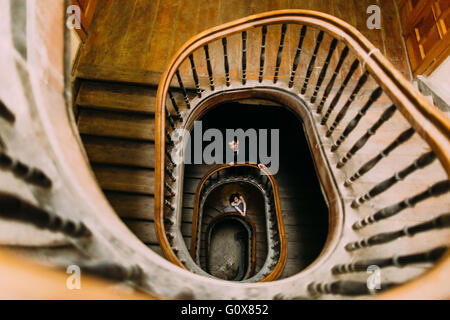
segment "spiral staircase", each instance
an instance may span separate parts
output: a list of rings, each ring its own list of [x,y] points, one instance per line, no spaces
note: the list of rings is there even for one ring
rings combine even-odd
[[[58,270],[48,276],[50,287],[69,265],[77,265],[92,276],[89,288],[101,296],[115,297],[109,288],[98,285],[97,276],[133,289],[120,291],[117,298],[138,297],[210,299],[341,299],[377,297],[384,298],[449,298],[450,259],[447,249],[450,242],[450,181],[450,123],[446,115],[435,107],[354,27],[330,15],[306,10],[281,10],[254,15],[206,30],[186,42],[173,57],[160,80],[150,86],[81,79],[75,93],[73,109],[68,97],[61,94],[71,86],[60,79],[65,70],[49,70],[30,54],[24,57],[16,40],[4,42],[1,53],[6,66],[1,78],[0,133],[0,188],[1,245],[10,249],[3,268],[12,270],[21,263],[13,256],[27,257],[35,263]],[[225,102],[260,106],[266,104],[290,114],[304,134],[325,207],[319,203],[301,211],[289,207],[287,197],[301,202],[299,189],[283,182],[276,174],[251,162],[189,167],[175,160],[173,155],[185,156],[185,138],[176,134],[177,129],[192,130],[195,121],[203,118]],[[258,189],[263,200],[265,241],[253,241],[252,216],[248,217],[248,234],[247,272],[236,281],[223,281],[207,272],[205,258],[208,254],[207,238],[215,218],[202,206],[213,191],[223,185],[244,182]],[[324,244],[313,260],[291,272],[283,273],[288,266],[303,263],[291,258],[297,248],[289,239],[308,228],[286,223],[306,213],[326,215]],[[373,266],[380,272],[380,287],[372,288],[366,284]],[[30,276],[37,275],[34,264],[24,263],[22,267]],[[17,286],[20,269],[11,273],[11,288]],[[252,243],[263,244],[265,250],[252,249]],[[297,44],[294,48],[284,47],[287,40]],[[28,48],[39,53],[39,43]],[[297,140],[289,142],[295,149]],[[313,42],[312,49],[303,45]]]

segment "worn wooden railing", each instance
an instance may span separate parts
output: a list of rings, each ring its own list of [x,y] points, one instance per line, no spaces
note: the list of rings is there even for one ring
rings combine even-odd
[[[424,97],[411,84],[360,32],[348,24],[330,15],[306,10],[279,10],[255,15],[218,26],[203,32],[186,42],[173,57],[162,77],[157,94],[156,115],[155,220],[156,230],[162,248],[168,259],[179,266],[184,267],[171,248],[164,229],[164,217],[173,213],[177,209],[174,203],[177,196],[172,187],[179,177],[176,164],[169,155],[177,143],[171,136],[172,130],[184,126],[194,118],[201,115],[196,109],[211,96],[224,92],[242,89],[249,90],[275,88],[285,94],[295,95],[301,103],[307,104],[316,122],[313,126],[328,126],[322,139],[333,138],[330,151],[340,155],[336,165],[337,170],[350,170],[346,164],[367,144],[372,143],[374,134],[399,113],[409,123],[410,128],[400,132],[377,154],[367,158],[362,166],[354,172],[347,172],[349,178],[341,182],[344,187],[355,186],[354,182],[377,166],[382,159],[390,156],[391,152],[408,141],[415,134],[419,135],[430,150],[406,165],[404,169],[389,178],[382,178],[369,190],[356,190],[360,195],[351,201],[351,206],[355,209],[380,194],[388,191],[395,184],[413,172],[425,168],[437,158],[447,176],[445,180],[436,181],[430,188],[382,209],[353,224],[355,233],[368,225],[395,215],[421,201],[447,193],[450,189],[450,120]],[[383,94],[390,100],[389,107],[366,128],[366,132],[351,146],[342,151],[344,143],[360,124],[368,112]],[[286,31],[293,25],[302,25],[298,39],[298,43],[289,76],[281,78],[279,70],[282,63]],[[326,285],[311,283],[308,287],[310,294],[370,294],[360,283],[337,282]],[[250,31],[261,28],[261,40],[258,72],[254,81],[249,73],[248,47]],[[269,25],[281,25],[280,37],[276,44],[276,62],[273,76],[265,76],[265,67],[269,45],[267,35]],[[318,30],[312,54],[304,65],[300,65],[300,58],[305,52],[304,41],[309,29]],[[422,231],[449,227],[445,215],[425,227],[415,226],[402,230],[406,234]],[[313,84],[313,71],[320,62],[317,58],[325,35],[332,38],[321,66],[321,72]],[[195,58],[200,52],[205,52],[208,86],[202,85]],[[375,244],[382,239],[391,239],[395,236],[376,236],[345,246],[348,251]],[[222,65],[214,62],[217,57],[209,53],[212,45],[219,43],[223,47]],[[359,111],[344,127],[342,133],[335,134],[337,126],[342,124],[349,110],[355,108]],[[448,254],[435,268],[449,271],[450,260]],[[182,65],[184,61],[189,61],[191,80],[184,76]],[[339,100],[347,90],[352,91],[345,103],[337,110]],[[376,84],[368,96],[362,89],[370,80]],[[425,275],[420,278],[417,286],[407,284],[410,290],[420,291]],[[338,61],[334,66],[331,62],[333,53],[342,47]],[[240,42],[231,48],[231,36],[240,34]],[[432,276],[437,272],[431,272],[428,280],[438,286],[443,285]],[[239,58],[231,59],[230,52],[240,50]],[[175,92],[181,94],[185,107],[175,98]],[[174,111],[170,113],[167,105],[170,99]],[[223,75],[223,83],[219,83],[217,72]],[[300,71],[304,72],[303,81],[298,80]],[[364,102],[360,107],[355,102],[359,98]],[[356,81],[351,81],[358,73],[362,69]],[[308,96],[308,88],[314,92]],[[331,102],[327,105],[328,98],[332,96]],[[384,286],[390,288],[394,283]],[[399,232],[395,237],[403,236]]]

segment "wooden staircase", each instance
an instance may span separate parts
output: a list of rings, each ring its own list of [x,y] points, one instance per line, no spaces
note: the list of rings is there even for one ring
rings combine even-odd
[[[154,163],[155,159],[154,150],[154,116],[156,88],[112,82],[80,80],[81,82],[76,98],[77,118],[77,125],[89,160],[96,177],[105,195],[116,212],[141,241],[154,251],[162,255],[155,232],[154,223]]]

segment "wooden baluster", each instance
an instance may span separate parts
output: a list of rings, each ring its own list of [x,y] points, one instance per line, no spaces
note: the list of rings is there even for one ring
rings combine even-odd
[[[386,157],[394,150],[399,146],[404,143],[411,138],[414,133],[414,128],[409,128],[403,132],[390,144],[382,151],[376,156],[367,162],[355,173],[348,179],[345,181],[344,186],[348,187],[352,183],[372,169],[380,160]]]
[[[335,81],[344,62],[348,54],[349,50],[347,46],[346,46],[341,53],[338,63],[332,76],[330,80],[327,85],[321,100],[316,111],[319,115],[322,111],[322,109],[328,97],[328,96],[332,89]]]
[[[125,267],[121,265],[117,264],[109,263],[99,263],[92,265],[91,264],[85,265],[81,265],[80,268],[86,273],[104,278],[121,282],[124,281],[130,281],[139,283],[142,277],[142,269],[138,265],[134,265],[130,267]]]
[[[167,207],[172,211],[176,210],[175,209],[175,208],[171,202],[169,200],[165,199],[164,202],[166,207]]]
[[[267,27],[268,26],[264,25],[262,27],[262,31],[261,50],[260,59],[259,78],[259,79],[260,84],[263,80],[264,69],[265,59],[265,53],[266,41]]]
[[[339,138],[333,145],[331,148],[332,153],[338,149],[338,148],[346,138],[353,130],[357,125],[361,119],[374,102],[381,96],[382,92],[382,91],[381,87],[378,87],[378,88],[374,90],[370,97],[368,101],[361,109],[357,115],[352,119],[344,130],[344,131]]]
[[[312,103],[316,102],[316,98],[321,86],[326,74],[331,58],[336,48],[337,44],[337,39],[333,39],[330,45],[329,51],[323,66],[316,84],[316,86],[310,101]]]
[[[168,121],[173,130],[175,130],[176,127],[173,119],[169,111],[168,110],[167,105],[166,107],[166,118]]]
[[[171,164],[171,165],[175,167],[176,165],[176,164],[173,159],[169,151],[166,148],[165,153],[167,158]]]
[[[213,73],[211,64],[210,59],[208,46],[207,44],[203,46],[205,54],[206,59],[207,67],[210,83],[211,92],[212,90],[213,92],[215,87],[214,84]]]
[[[294,58],[292,70],[289,83],[289,88],[293,88],[294,80],[296,72],[298,66],[303,44],[304,38],[307,30],[307,26],[303,25],[300,32],[299,42],[296,51],[295,58]]]
[[[276,62],[275,72],[273,81],[274,85],[276,83],[278,79],[278,75],[282,57],[282,53],[283,49],[285,36],[286,32],[287,26],[288,25],[284,24],[282,26],[278,52]]]
[[[348,160],[350,160],[354,154],[355,155],[357,151],[359,151],[376,132],[381,126],[383,124],[391,118],[396,110],[395,105],[392,105],[383,112],[383,113],[374,125],[370,128],[367,131],[350,149],[347,153],[337,164],[337,168],[342,168]]]
[[[338,91],[334,97],[321,121],[321,125],[325,125],[331,113],[334,109],[338,102],[343,92],[351,78],[353,74],[357,68],[359,64],[359,60],[355,59],[351,66],[351,67],[346,77],[338,90]]]
[[[242,35],[242,84],[245,85],[247,80],[247,68],[246,70],[247,64],[247,58],[246,54],[247,50],[246,45],[247,36],[247,32],[243,30]]]
[[[185,102],[188,109],[190,109],[190,105],[188,96],[185,88],[182,81],[179,71],[177,69],[176,74],[177,80],[181,89],[183,93]]]
[[[194,61],[193,54],[190,54],[189,57],[191,68],[193,76],[194,81],[195,83],[197,94],[198,97],[201,98],[201,93],[202,93],[200,88],[198,76],[195,65]]]
[[[170,178],[172,181],[173,182],[177,181],[176,180],[176,178],[173,173],[171,169],[166,166],[165,170],[166,176]]]
[[[441,246],[431,250],[423,252],[400,256],[396,255],[392,257],[386,258],[380,258],[363,260],[359,260],[355,262],[347,264],[341,264],[335,265],[332,269],[332,274],[340,274],[356,272],[366,272],[371,265],[375,265],[380,268],[391,267],[391,266],[401,268],[408,265],[420,263],[429,263],[435,262],[443,256],[447,249],[447,246]]]
[[[301,94],[305,94],[309,80],[315,64],[315,62],[320,45],[323,39],[324,32],[320,31],[317,38],[316,43],[313,54],[310,61],[307,71],[303,86],[301,90]]]
[[[166,130],[166,144],[167,144],[171,147],[173,147],[175,145],[174,142],[171,137],[169,133]]]
[[[354,100],[356,96],[359,92],[361,88],[366,82],[368,78],[369,74],[368,72],[365,72],[360,78],[352,93],[348,99],[345,105],[341,108],[330,128],[328,129],[326,133],[326,137],[330,137],[333,132],[343,118],[346,114],[349,108],[349,107]]]
[[[177,117],[175,119],[182,120],[181,114],[179,108],[173,95],[170,90],[168,91],[169,97],[170,99],[173,107],[176,112]]]
[[[165,187],[168,192],[169,192],[170,196],[173,196],[171,197],[175,196],[175,193],[172,187],[166,182],[165,183]]]
[[[349,243],[344,247],[348,251],[353,251],[362,248],[387,243],[395,240],[402,237],[407,236],[411,237],[418,233],[424,232],[436,229],[450,228],[450,213],[446,213],[439,216],[431,220],[414,225],[409,227],[405,226],[403,229],[391,232],[380,233],[365,239],[358,241]]]
[[[378,184],[365,194],[354,200],[351,204],[352,208],[357,208],[362,204],[367,201],[384,192],[399,181],[403,180],[405,178],[409,175],[417,170],[425,167],[432,163],[436,158],[435,154],[431,151],[422,155],[411,164],[404,169],[400,171],[395,173],[394,175]]]
[[[52,186],[52,182],[50,178],[41,170],[37,168],[30,167],[19,160],[13,159],[11,156],[7,154],[5,150],[0,150],[0,169],[5,169],[10,171],[17,177],[27,182],[37,186],[45,188],[49,188]]]
[[[8,194],[0,194],[0,218],[32,224],[38,228],[49,230],[55,232],[60,232],[73,238],[79,238],[92,236],[90,230],[81,222],[75,222],[71,220],[64,219],[49,212],[41,209],[32,204],[28,203]]]
[[[378,291],[382,291],[393,287],[398,285],[397,283],[389,282],[382,282],[380,285],[380,289],[369,289],[366,281],[360,282],[356,281],[342,280],[329,283],[319,283],[313,282],[308,285],[307,289],[312,295],[327,294],[343,295],[350,296],[354,296],[374,294]]]
[[[10,123],[14,123],[15,121],[15,116],[9,108],[0,100],[0,117],[1,117]]]
[[[384,219],[386,219],[395,215],[407,208],[415,206],[418,203],[427,199],[431,197],[436,197],[446,193],[450,190],[450,181],[446,180],[434,184],[429,188],[422,192],[393,205],[384,208],[378,211],[372,215],[367,216],[365,219],[355,222],[352,227],[355,231],[363,228],[368,225]]]
[[[230,86],[230,79],[229,66],[227,50],[227,38],[222,38],[222,42],[224,55],[224,67],[226,78],[226,85],[227,87]]]

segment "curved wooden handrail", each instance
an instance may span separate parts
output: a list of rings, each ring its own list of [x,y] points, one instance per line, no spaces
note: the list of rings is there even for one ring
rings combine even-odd
[[[285,266],[287,258],[287,243],[282,214],[277,183],[273,176],[268,169],[259,167],[254,163],[247,162],[243,163],[237,163],[232,165],[228,164],[224,164],[218,165],[206,173],[199,183],[196,190],[194,204],[194,208],[192,226],[192,232],[190,250],[191,255],[194,259],[197,242],[198,222],[200,194],[206,181],[215,173],[228,168],[235,167],[241,167],[243,166],[256,168],[260,170],[268,177],[272,187],[275,203],[275,207],[280,243],[280,256],[276,265],[272,271],[263,279],[258,282],[263,282],[272,281],[278,279],[281,275]]]
[[[186,58],[196,50],[211,42],[233,34],[264,25],[285,23],[309,25],[327,32],[345,43],[364,64],[374,78],[415,130],[430,146],[437,156],[448,176],[450,177],[450,122],[446,116],[423,96],[381,53],[378,49],[355,28],[349,24],[335,17],[324,13],[307,10],[288,9],[257,14],[221,25],[207,30],[193,37],[180,48],[171,60],[163,75],[157,92],[155,140],[156,155],[155,176],[155,225],[158,238],[162,248],[169,260],[179,266],[183,267],[169,246],[164,230],[163,218],[164,200],[164,172],[165,154],[164,150],[165,142],[165,109],[166,99],[170,84],[175,73]]]

